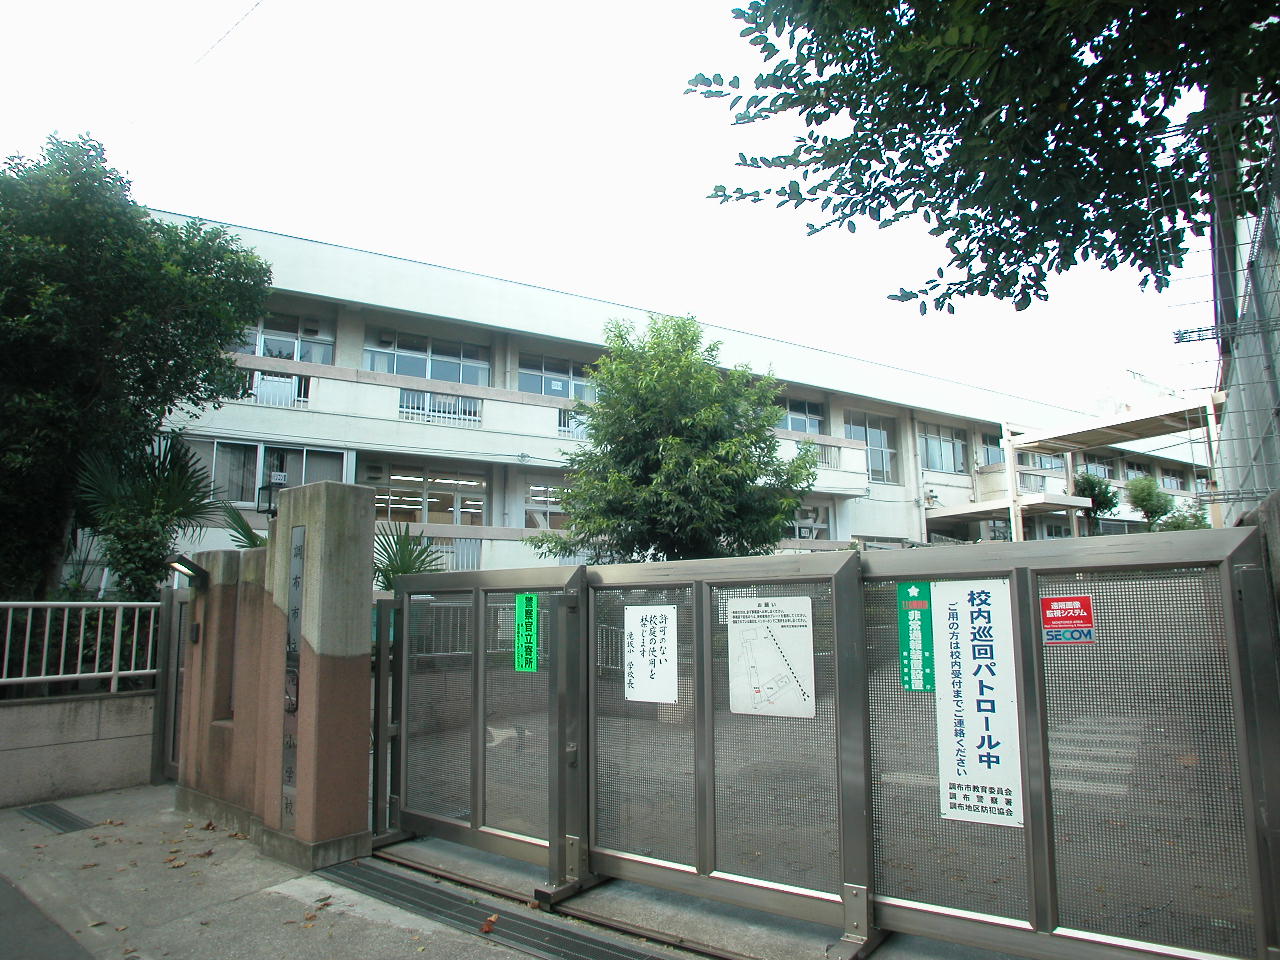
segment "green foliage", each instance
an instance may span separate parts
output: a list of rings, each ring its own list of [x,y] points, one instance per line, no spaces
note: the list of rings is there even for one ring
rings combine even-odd
[[[1091,499],[1092,506],[1081,511],[1085,516],[1088,535],[1096,534],[1098,517],[1112,515],[1119,506],[1119,492],[1108,480],[1082,470],[1073,479],[1073,495]]]
[[[255,530],[239,509],[227,501],[219,501],[219,507],[229,535],[234,545],[240,549],[250,549],[265,546],[267,542],[267,535]]]
[[[1207,516],[1207,510],[1203,504],[1193,503],[1187,503],[1169,513],[1156,523],[1155,529],[1159,531],[1174,531],[1208,529],[1211,525]]]
[[[380,590],[393,590],[395,578],[404,575],[437,571],[444,568],[444,559],[439,549],[434,546],[432,539],[421,534],[410,534],[408,523],[381,526],[375,531],[374,544],[374,563],[375,583]]]
[[[172,434],[160,437],[150,447],[114,458],[96,450],[85,455],[79,477],[81,497],[92,527],[101,542],[104,561],[117,577],[117,591],[124,600],[143,601],[155,599],[157,586],[169,572],[164,559],[172,554],[178,534],[195,532],[219,513],[218,502],[206,500],[210,485],[210,476],[191,449]]]
[[[759,0],[733,13],[768,65],[749,94],[738,77],[696,75],[686,91],[728,100],[738,124],[794,113],[809,129],[787,154],[739,157],[739,166],[782,173],[787,180],[765,189],[715,187],[712,198],[792,205],[818,214],[809,231],[843,226],[854,231],[858,217],[886,226],[917,215],[948,245],[953,278],[936,277],[890,297],[953,310],[953,299],[974,294],[1010,299],[1019,310],[1046,296],[1046,278],[1091,258],[1109,269],[1130,263],[1160,290],[1186,255],[1188,234],[1200,235],[1209,223],[1210,168],[1215,158],[1198,136],[1171,137],[1170,112],[1192,91],[1208,91],[1210,112],[1231,111],[1242,101],[1273,106],[1280,97],[1280,21],[1275,4],[1248,0],[1150,0],[1134,4],[1087,0],[989,4],[965,0],[889,4],[881,0]],[[1246,121],[1236,144],[1238,165],[1216,154],[1217,166],[1242,169],[1241,202],[1249,208],[1270,166],[1252,163],[1271,141],[1270,120],[1261,113]]]
[[[578,405],[574,414],[585,424],[587,446],[568,454],[568,485],[561,493],[566,519],[564,535],[548,531],[527,540],[546,556],[586,555],[596,562],[697,559],[767,553],[775,546],[816,477],[816,451],[809,444],[790,462],[779,457],[776,427],[780,386],[772,377],[757,378],[746,367],[718,370],[719,343],[702,346],[702,331],[692,317],[651,317],[646,333],[637,334],[629,324],[614,321],[607,327],[607,350],[590,375],[598,394],[594,405]]]
[[[224,350],[240,340],[245,325],[263,314],[270,281],[270,267],[222,231],[195,224],[176,226],[155,221],[131,198],[129,182],[107,164],[101,144],[86,137],[68,141],[50,138],[40,159],[8,158],[0,172],[0,454],[0,528],[5,529],[6,549],[0,553],[0,597],[29,598],[42,595],[64,554],[76,484],[74,466],[84,452],[116,461],[146,447],[168,413],[180,405],[205,406],[244,393],[243,379]]]
[[[1174,502],[1172,495],[1161,489],[1156,479],[1148,475],[1145,475],[1128,481],[1126,491],[1126,502],[1143,515],[1149,531],[1154,529],[1154,524],[1173,510]]]

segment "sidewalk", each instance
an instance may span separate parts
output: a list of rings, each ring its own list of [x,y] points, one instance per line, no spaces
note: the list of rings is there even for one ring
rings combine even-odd
[[[174,810],[174,788],[170,785],[140,787],[56,801],[60,807],[97,825],[61,834],[9,807],[0,813],[0,960],[160,960],[250,960],[254,958],[301,960],[385,960],[421,957],[431,960],[527,960],[528,954],[437,922],[262,856],[246,838],[215,825],[192,821]],[[1001,960],[1002,954],[924,938],[894,935],[875,954],[876,960]],[[606,934],[673,960],[705,960],[701,955],[614,933]],[[822,960],[817,948],[812,956],[795,960]]]
[[[1,960],[85,960],[92,958],[227,960],[286,957],[299,960],[385,960],[420,956],[437,960],[525,960],[527,955],[427,920],[264,857],[246,840],[219,828],[208,830],[173,810],[173,786],[135,788],[57,801],[61,807],[101,825],[61,835],[25,817],[15,808],[0,810],[0,879],[0,916],[4,917],[0,945]]]

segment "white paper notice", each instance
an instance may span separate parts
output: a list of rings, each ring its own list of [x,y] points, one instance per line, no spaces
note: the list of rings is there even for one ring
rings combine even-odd
[[[650,606],[625,606],[624,611],[625,655],[625,696],[626,700],[666,703],[676,703],[678,699],[677,656],[677,607],[673,605],[654,605]]]
[[[815,716],[812,603],[809,597],[775,597],[758,599],[746,598],[727,600],[730,709],[735,713],[810,718]]]
[[[1022,776],[1010,587],[1007,579],[933,582],[931,588],[933,623],[940,814],[942,818],[1019,827],[1023,825]]]

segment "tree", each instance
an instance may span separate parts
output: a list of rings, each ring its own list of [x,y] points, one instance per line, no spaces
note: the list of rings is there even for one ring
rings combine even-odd
[[[1075,496],[1089,498],[1092,506],[1082,509],[1086,519],[1087,533],[1091,535],[1097,532],[1098,517],[1113,515],[1119,504],[1119,494],[1116,488],[1107,480],[1086,471],[1081,471],[1073,479],[1073,492]]]
[[[595,365],[590,378],[598,393],[594,405],[579,404],[574,414],[585,424],[586,446],[569,454],[567,486],[561,493],[566,522],[563,534],[547,531],[528,540],[546,556],[588,555],[595,562],[677,560],[767,553],[775,546],[816,477],[816,451],[807,444],[793,460],[783,460],[774,430],[780,413],[777,402],[781,386],[770,377],[756,377],[744,366],[723,370],[717,367],[720,343],[702,346],[702,331],[692,317],[652,317],[645,333],[637,334],[629,323],[612,321],[606,331],[607,352]]]
[[[432,539],[421,534],[410,534],[408,522],[377,528],[374,539],[374,563],[375,583],[380,590],[393,590],[395,578],[404,575],[430,572],[443,569],[444,561],[442,554],[433,544]]]
[[[1154,477],[1144,475],[1128,481],[1126,492],[1126,502],[1141,513],[1146,521],[1148,531],[1153,530],[1156,522],[1171,512],[1174,507],[1173,496],[1161,489]]]
[[[270,281],[269,266],[220,229],[158,222],[131,199],[129,182],[107,164],[102,145],[86,137],[68,141],[50,138],[40,159],[9,158],[0,172],[0,523],[7,547],[0,554],[0,598],[40,597],[54,578],[70,532],[76,465],[84,452],[118,461],[147,447],[167,414],[182,404],[200,408],[244,393],[245,381],[225,350],[241,338],[245,325],[263,314]]]
[[[193,451],[172,434],[158,438],[148,449],[128,451],[117,460],[100,451],[85,454],[79,480],[80,492],[91,527],[100,541],[104,562],[116,576],[119,596],[128,601],[147,601],[155,598],[157,586],[169,572],[165,560],[173,553],[178,534],[193,533],[222,512],[220,502],[209,500],[210,476]]]
[[[770,67],[747,96],[738,77],[696,75],[688,92],[729,99],[739,124],[794,113],[809,129],[787,154],[739,157],[740,166],[783,171],[789,180],[765,189],[715,187],[713,198],[809,207],[820,214],[809,232],[843,226],[854,231],[857,218],[867,217],[884,227],[917,214],[946,242],[954,275],[947,280],[942,269],[920,287],[891,296],[955,310],[951,300],[972,294],[1011,299],[1019,310],[1046,296],[1046,278],[1092,258],[1109,269],[1130,263],[1160,290],[1186,254],[1188,231],[1199,235],[1209,224],[1213,168],[1245,171],[1236,197],[1249,208],[1268,169],[1253,163],[1270,141],[1270,113],[1248,118],[1230,161],[1195,137],[1171,137],[1171,116],[1195,92],[1206,92],[1206,109],[1190,125],[1250,103],[1273,106],[1280,97],[1280,5],[1256,0],[1151,0],[1130,5],[1102,0],[990,3],[974,0],[886,3],[881,0],[761,0],[734,12]]]
[[[1189,503],[1172,511],[1156,523],[1155,529],[1161,532],[1204,529],[1208,529],[1211,525],[1207,516],[1206,508],[1203,504]]]

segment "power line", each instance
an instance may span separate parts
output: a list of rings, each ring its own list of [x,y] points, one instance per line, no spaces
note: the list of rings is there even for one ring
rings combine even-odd
[[[263,0],[256,0],[251,7],[247,10],[199,57],[194,61],[193,66],[198,64],[204,59],[217,47],[251,14],[260,6]]]

